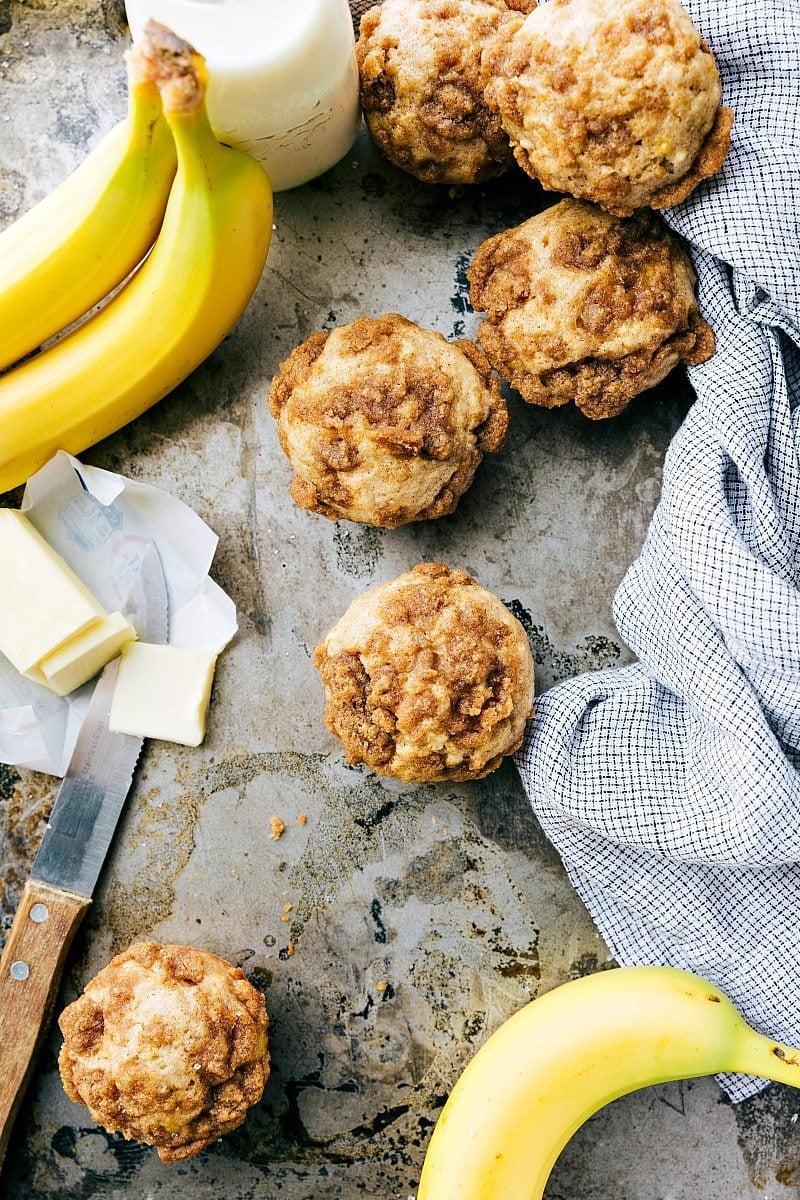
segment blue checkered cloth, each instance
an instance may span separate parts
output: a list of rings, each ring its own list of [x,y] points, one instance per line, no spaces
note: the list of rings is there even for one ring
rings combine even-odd
[[[701,311],[715,332],[718,350],[710,361],[689,371],[698,398],[666,454],[662,496],[640,555],[614,597],[614,616],[621,634],[639,658],[635,665],[569,679],[542,696],[517,763],[534,810],[615,957],[621,964],[666,963],[698,972],[722,988],[752,1024],[773,1037],[800,1046],[800,344],[800,4],[795,0],[687,0],[686,7],[719,60],[725,102],[736,112],[731,149],[722,174],[701,186],[688,201],[663,215],[692,246]],[[724,1076],[722,1084],[736,1101],[764,1086],[752,1078]]]

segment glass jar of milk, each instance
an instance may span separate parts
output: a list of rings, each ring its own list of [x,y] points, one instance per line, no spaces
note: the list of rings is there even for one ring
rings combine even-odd
[[[126,0],[126,11],[134,40],[151,16],[194,45],[206,57],[210,78],[207,101],[210,120],[220,140],[248,151],[266,166],[275,192],[295,187],[322,173],[338,161],[352,145],[359,126],[360,114],[352,19],[347,0]]]

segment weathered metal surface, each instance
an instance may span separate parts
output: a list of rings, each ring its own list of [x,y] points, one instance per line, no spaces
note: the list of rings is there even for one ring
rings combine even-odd
[[[571,411],[537,412],[513,400],[511,434],[503,454],[486,462],[454,517],[387,533],[300,513],[287,495],[290,475],[264,402],[275,365],[308,333],[367,314],[395,310],[450,335],[474,332],[463,276],[472,251],[486,235],[520,221],[544,201],[534,186],[518,179],[455,194],[425,188],[387,165],[364,138],[326,178],[277,198],[275,240],[260,290],[237,329],[195,375],[151,413],[86,455],[87,460],[167,487],[195,508],[221,536],[215,572],[240,609],[240,635],[219,663],[207,742],[197,750],[149,744],[92,912],[74,948],[62,995],[67,1003],[110,955],[142,935],[201,945],[239,963],[266,995],[272,1019],[274,1071],[263,1100],[241,1129],[185,1165],[164,1167],[152,1151],[104,1134],[61,1090],[55,1063],[59,1035],[50,1038],[0,1190],[9,1200],[106,1197],[147,1200],[185,1193],[203,1200],[382,1200],[412,1197],[430,1130],[450,1085],[486,1034],[539,989],[604,965],[608,955],[532,815],[510,765],[480,784],[412,789],[348,767],[321,721],[321,687],[309,660],[312,648],[358,592],[427,558],[463,566],[512,605],[529,630],[541,688],[577,671],[628,660],[609,615],[612,592],[641,543],[659,491],[664,450],[689,401],[675,377],[612,424],[593,425]],[[548,1190],[549,1200],[663,1200],[703,1195],[706,1200],[798,1196],[797,1094],[777,1087],[736,1109],[724,1103],[713,1081],[653,1088],[601,1112],[569,1145]],[[124,23],[111,0],[0,2],[0,221],[8,221],[50,189],[124,111]],[[8,924],[56,789],[42,777],[0,768],[0,895]],[[268,838],[273,814],[287,823],[280,841]]]

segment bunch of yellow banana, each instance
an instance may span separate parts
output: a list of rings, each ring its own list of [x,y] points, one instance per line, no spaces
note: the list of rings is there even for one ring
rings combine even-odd
[[[670,967],[634,967],[612,970],[570,982],[534,1000],[502,1025],[475,1056],[459,1079],[436,1125],[422,1172],[417,1200],[540,1200],[555,1161],[569,1138],[590,1115],[615,1098],[650,1084],[723,1072],[742,1072],[800,1087],[800,1053],[754,1032],[720,991],[703,979]]]
[[[263,167],[245,153],[218,144],[205,110],[206,73],[203,58],[168,30],[152,22],[128,58],[130,105],[128,116],[54,193],[0,234],[0,369],[13,363],[84,314],[127,279],[123,286],[93,315],[40,352],[0,376],[0,493],[24,481],[60,448],[77,454],[135,418],[182,381],[217,345],[243,312],[259,280],[268,251],[272,226],[272,193]]]

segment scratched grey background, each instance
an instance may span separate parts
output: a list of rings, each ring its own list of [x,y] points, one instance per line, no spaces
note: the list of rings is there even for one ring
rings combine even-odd
[[[593,425],[572,411],[541,412],[513,400],[507,448],[485,464],[454,517],[389,533],[326,520],[295,509],[287,493],[290,475],[264,402],[274,368],[309,332],[393,309],[451,336],[474,332],[463,272],[482,238],[521,220],[546,203],[539,190],[520,177],[453,195],[415,182],[383,162],[364,135],[336,169],[305,188],[276,197],[276,234],[263,280],[243,320],[209,361],[155,410],[85,455],[86,460],[169,488],[197,510],[221,536],[214,573],[240,609],[240,636],[219,662],[207,741],[197,751],[161,744],[148,746],[99,894],[69,960],[61,1002],[67,1003],[109,956],[140,936],[198,944],[239,963],[266,996],[272,1019],[273,1073],[262,1101],[241,1129],[189,1163],[165,1167],[151,1150],[103,1133],[62,1091],[55,1064],[59,1038],[52,1035],[18,1125],[0,1194],[12,1200],[155,1199],[187,1194],[202,1200],[406,1200],[413,1196],[431,1127],[460,1069],[491,1030],[538,991],[607,964],[608,955],[528,808],[509,765],[478,785],[402,788],[347,766],[321,721],[321,692],[309,652],[356,594],[425,559],[464,567],[506,600],[525,623],[536,656],[539,689],[577,671],[627,661],[609,614],[612,593],[643,539],[659,490],[663,453],[690,400],[677,376],[612,423]],[[710,1080],[657,1087],[618,1102],[590,1121],[567,1148],[548,1188],[548,1200],[727,1200],[797,1197],[799,1095],[778,1086],[734,1109]],[[51,189],[124,112],[124,21],[112,0],[0,0],[0,224],[5,224]],[[0,897],[7,929],[54,796],[52,780],[0,767]],[[288,827],[277,843],[267,836],[273,814]]]

